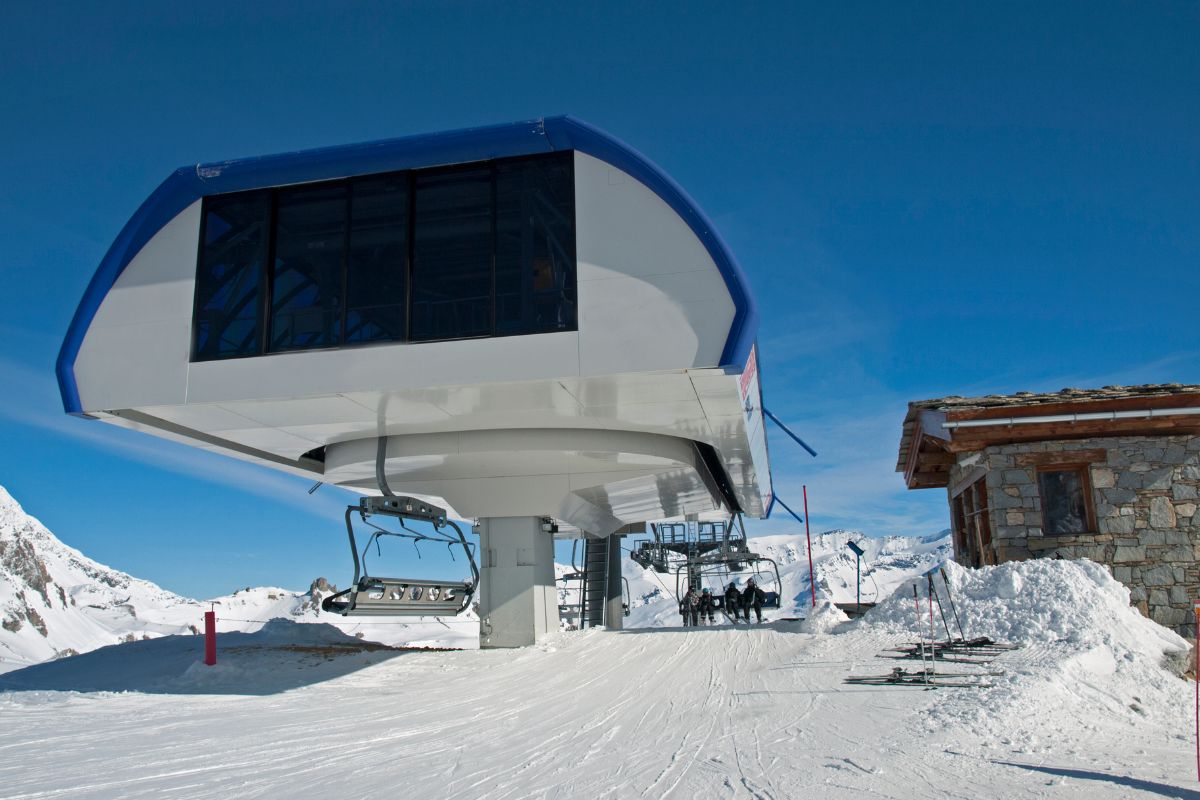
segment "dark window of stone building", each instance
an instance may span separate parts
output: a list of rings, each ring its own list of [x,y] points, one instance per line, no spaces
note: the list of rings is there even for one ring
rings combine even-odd
[[[1057,467],[1038,470],[1038,483],[1042,509],[1044,535],[1067,535],[1092,531],[1089,497],[1090,493],[1085,467]]]

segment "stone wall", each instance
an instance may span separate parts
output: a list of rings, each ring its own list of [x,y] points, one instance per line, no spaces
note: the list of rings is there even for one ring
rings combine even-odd
[[[1099,438],[992,446],[979,453],[961,454],[949,477],[951,488],[978,468],[985,469],[995,556],[998,562],[1038,557],[1086,558],[1112,566],[1113,576],[1131,589],[1131,600],[1145,615],[1191,639],[1194,635],[1192,604],[1200,579],[1200,513],[1200,437],[1185,436]],[[1020,455],[1103,450],[1103,458],[1090,463],[1090,476],[1097,531],[1093,533],[1063,536],[1043,536],[1041,507],[1035,467],[1023,465]]]

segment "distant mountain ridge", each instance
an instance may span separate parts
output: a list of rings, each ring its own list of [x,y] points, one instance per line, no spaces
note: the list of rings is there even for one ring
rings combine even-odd
[[[817,598],[843,602],[855,602],[855,557],[847,545],[852,539],[863,548],[861,602],[870,603],[885,598],[908,579],[920,575],[951,558],[950,530],[926,536],[904,536],[870,537],[858,531],[836,529],[812,535],[813,576],[817,587]],[[781,609],[770,613],[775,616],[805,617],[812,604],[806,536],[802,533],[750,537],[749,546],[754,553],[774,559],[778,565],[781,583]],[[630,615],[624,623],[627,628],[680,625],[676,596],[675,574],[658,574],[643,568],[625,555],[622,571],[630,590]],[[559,602],[574,605],[579,601],[577,593],[560,582]],[[775,590],[773,574],[764,569],[756,578],[764,588]],[[732,578],[742,585],[751,574],[741,573],[725,577],[720,583]],[[573,571],[568,565],[556,565],[559,575]],[[708,587],[715,591],[722,588],[715,583]]]
[[[187,598],[100,563],[62,542],[0,486],[0,673],[118,643],[161,636],[198,634],[203,626],[203,611],[216,608],[219,632],[256,631],[272,618],[329,623],[352,635],[389,644],[470,647],[474,644],[468,629],[478,621],[474,615],[465,615],[460,624],[421,618],[400,622],[347,620],[317,611],[322,597],[336,589],[319,577],[305,593],[274,587],[249,588],[206,601]]]

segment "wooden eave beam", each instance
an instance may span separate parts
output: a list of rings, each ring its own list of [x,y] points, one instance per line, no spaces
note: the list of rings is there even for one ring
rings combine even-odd
[[[1164,418],[1113,420],[1092,420],[1080,422],[1039,423],[1008,426],[1002,423],[992,426],[963,429],[957,429],[953,440],[946,445],[945,449],[952,453],[978,451],[990,446],[1013,443],[1065,439],[1143,435],[1200,435],[1200,421],[1192,417],[1174,419]]]

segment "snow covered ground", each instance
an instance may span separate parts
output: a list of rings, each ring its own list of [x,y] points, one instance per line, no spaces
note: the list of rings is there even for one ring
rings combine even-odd
[[[10,798],[87,797],[261,797],[380,794],[450,798],[661,798],[665,797],[830,798],[1196,798],[1191,686],[1163,666],[1164,659],[1179,665],[1185,642],[1131,610],[1125,590],[1102,569],[1086,563],[1041,561],[970,571],[950,567],[950,580],[968,636],[989,635],[1023,644],[988,666],[1005,672],[990,690],[844,685],[848,674],[882,673],[903,662],[884,657],[885,649],[912,640],[929,619],[915,615],[908,585],[859,622],[839,623],[836,609],[826,608],[806,623],[560,633],[538,647],[509,651],[417,652],[379,648],[327,626],[278,621],[256,632],[223,637],[219,666],[201,666],[199,637],[166,637],[113,647],[0,675],[0,796]]]

